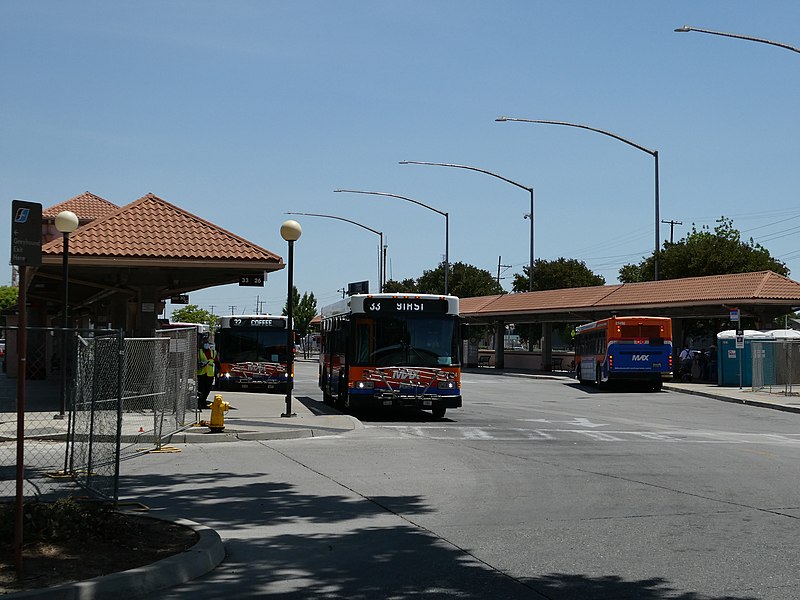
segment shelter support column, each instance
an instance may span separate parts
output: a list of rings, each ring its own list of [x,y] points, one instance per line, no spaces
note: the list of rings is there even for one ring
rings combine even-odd
[[[542,343],[541,366],[542,370],[548,372],[552,371],[552,323],[548,322],[542,323]]]
[[[495,369],[504,369],[504,351],[505,329],[505,324],[502,320],[495,323]]]
[[[137,312],[135,322],[135,336],[140,337],[149,337],[153,335],[156,328],[160,300],[159,293],[159,288],[152,286],[143,286],[139,288]]]

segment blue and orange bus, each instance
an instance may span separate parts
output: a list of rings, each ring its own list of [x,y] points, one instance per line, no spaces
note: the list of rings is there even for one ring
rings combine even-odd
[[[447,409],[461,407],[461,333],[458,298],[451,296],[382,293],[378,294],[355,294],[323,309],[321,313],[321,343],[319,373],[319,383],[325,402],[338,404],[348,409],[409,406],[431,411],[436,418],[443,418]]]
[[[288,321],[287,316],[261,315],[219,316],[214,340],[219,362],[219,369],[216,382],[219,390],[235,389],[274,392],[282,392],[286,390],[288,379],[287,374],[289,352],[294,352],[294,348],[289,348],[288,333]]]
[[[637,316],[621,317],[615,316],[576,327],[575,344],[576,377],[580,383],[593,382],[601,388],[610,381],[635,381],[647,383],[656,391],[661,390],[664,379],[671,379],[673,370],[671,319],[662,317]]]

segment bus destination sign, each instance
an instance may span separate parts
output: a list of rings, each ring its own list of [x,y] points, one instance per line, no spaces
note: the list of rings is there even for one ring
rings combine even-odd
[[[234,317],[230,319],[230,324],[231,328],[238,328],[242,327],[247,328],[260,327],[285,329],[286,324],[286,320],[266,317],[262,318],[258,317]]]
[[[448,311],[448,300],[440,299],[397,298],[368,298],[364,300],[364,313],[369,314],[394,313],[425,314],[429,314],[433,313],[444,314]]]

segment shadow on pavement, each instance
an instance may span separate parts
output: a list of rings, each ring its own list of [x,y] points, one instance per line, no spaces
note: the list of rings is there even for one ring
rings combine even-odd
[[[151,506],[177,507],[181,515],[216,528],[223,528],[227,557],[216,569],[203,577],[162,592],[164,598],[278,597],[283,598],[347,598],[351,600],[386,598],[452,598],[471,599],[502,598],[508,600],[543,598],[554,599],[733,600],[733,596],[713,597],[679,590],[664,579],[626,580],[616,576],[594,576],[578,573],[550,573],[536,577],[516,578],[494,569],[473,555],[473,549],[457,547],[414,522],[421,516],[439,509],[428,505],[418,496],[381,496],[368,498],[338,495],[313,495],[301,493],[292,484],[270,479],[270,473],[218,473],[189,475],[136,475],[124,477],[125,487]],[[379,526],[388,518],[403,521],[397,526]],[[535,569],[536,555],[529,558]],[[737,600],[755,600],[738,595]],[[374,527],[367,520],[376,519]]]

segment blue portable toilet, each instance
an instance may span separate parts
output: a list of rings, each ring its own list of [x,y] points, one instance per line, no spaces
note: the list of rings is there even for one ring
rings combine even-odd
[[[768,333],[755,330],[743,330],[744,348],[736,349],[736,330],[727,330],[717,334],[718,358],[718,385],[725,387],[741,386],[749,388],[752,384],[752,362],[750,342],[754,340],[768,340],[773,339]],[[741,381],[740,378],[740,367],[741,369]]]

